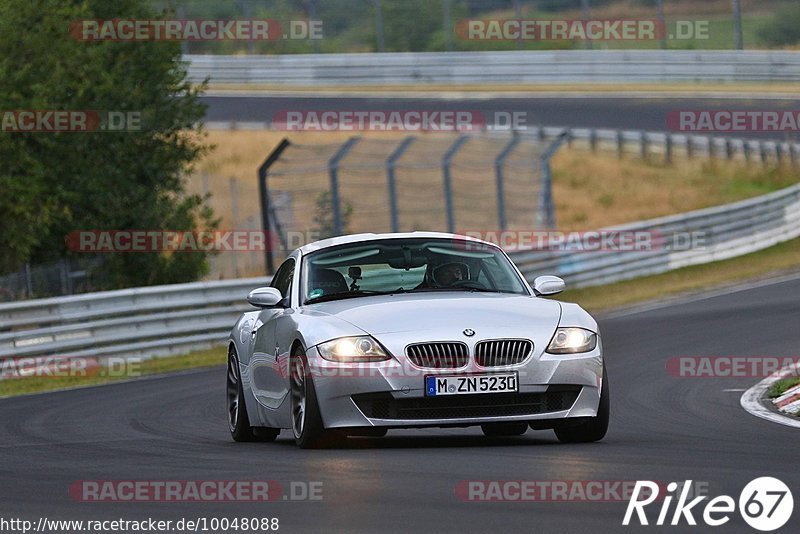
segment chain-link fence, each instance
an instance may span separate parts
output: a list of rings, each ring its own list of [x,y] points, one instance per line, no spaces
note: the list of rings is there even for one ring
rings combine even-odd
[[[426,230],[456,232],[542,228],[553,224],[549,168],[554,142],[541,140],[535,136],[475,134],[419,134],[398,139],[380,139],[355,136],[342,143],[309,145],[286,143],[264,175],[266,183],[264,204],[269,206],[269,230],[278,248],[268,260],[268,271],[278,259],[296,247],[317,239],[351,233]]]

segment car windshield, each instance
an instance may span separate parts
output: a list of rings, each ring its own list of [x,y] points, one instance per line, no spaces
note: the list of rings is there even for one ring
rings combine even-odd
[[[529,294],[521,279],[508,259],[497,247],[476,242],[456,239],[415,239],[392,239],[353,243],[319,250],[304,257],[302,291],[303,303],[310,303],[381,294],[438,291],[475,291],[520,294]]]

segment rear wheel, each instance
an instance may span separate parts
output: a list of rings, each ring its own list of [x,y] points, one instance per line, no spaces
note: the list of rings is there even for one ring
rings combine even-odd
[[[296,443],[299,447],[304,449],[329,447],[337,443],[342,436],[331,430],[326,430],[323,423],[313,383],[310,376],[308,361],[304,351],[300,346],[292,351],[290,367],[290,384],[292,428]]]
[[[559,441],[566,443],[577,443],[594,442],[603,439],[607,432],[610,412],[609,391],[607,376],[604,367],[603,372],[601,393],[597,416],[588,418],[579,423],[565,423],[564,425],[555,427],[555,433]]]
[[[524,434],[528,427],[528,422],[520,422],[518,423],[514,422],[512,423],[492,423],[480,425],[484,435],[488,437],[517,436]]]
[[[229,429],[233,440],[238,442],[261,441],[274,441],[280,432],[279,429],[263,427],[251,427],[249,423],[238,361],[235,351],[231,348],[228,354],[227,377],[226,383],[228,418]]]

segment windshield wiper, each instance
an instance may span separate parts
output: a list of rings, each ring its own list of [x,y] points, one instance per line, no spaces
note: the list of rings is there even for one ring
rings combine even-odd
[[[305,301],[305,304],[309,304],[323,302],[366,296],[381,295],[386,295],[392,293],[390,292],[370,290],[359,290],[357,291],[351,291],[335,293],[314,297]]]
[[[495,289],[487,288],[468,287],[464,286],[465,287],[450,287],[428,288],[421,288],[410,291],[414,293],[419,292],[434,292],[457,291],[476,292],[499,293],[512,293]]]

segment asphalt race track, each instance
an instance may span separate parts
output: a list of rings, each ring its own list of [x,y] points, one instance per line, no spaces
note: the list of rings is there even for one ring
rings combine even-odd
[[[206,121],[271,122],[277,113],[288,111],[355,111],[420,110],[482,111],[489,123],[494,111],[525,112],[528,125],[537,125],[659,131],[667,131],[667,116],[674,111],[737,110],[797,110],[798,100],[769,98],[761,99],[673,97],[667,98],[641,97],[540,97],[471,99],[394,98],[356,98],[344,96],[286,97],[265,95],[243,96],[205,96],[201,100],[208,105]],[[737,132],[733,137],[767,138],[785,140],[784,134]]]
[[[687,479],[708,482],[711,496],[731,495],[736,501],[746,482],[761,476],[778,476],[792,489],[800,488],[800,471],[797,467],[797,430],[748,415],[739,405],[740,392],[758,379],[681,378],[668,375],[664,364],[669,357],[690,355],[797,356],[800,346],[800,279],[601,320],[612,395],[612,423],[607,439],[597,444],[559,445],[551,431],[529,432],[522,437],[486,439],[478,429],[391,431],[385,439],[354,439],[350,448],[301,452],[285,431],[276,443],[233,444],[225,423],[223,368],[102,387],[0,400],[0,516],[32,519],[129,519],[197,517],[279,517],[281,532],[625,532],[630,531],[755,532],[734,512],[731,523],[721,528],[621,527],[625,502],[462,502],[454,492],[460,480],[682,481]],[[278,480],[285,491],[290,482],[323,481],[322,500],[306,502],[130,503],[78,503],[69,496],[68,486],[78,480],[208,480]],[[783,530],[797,532],[798,511]],[[656,520],[658,504],[648,509],[651,522]]]

